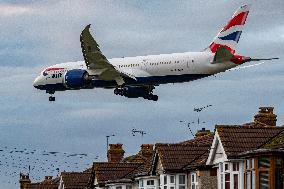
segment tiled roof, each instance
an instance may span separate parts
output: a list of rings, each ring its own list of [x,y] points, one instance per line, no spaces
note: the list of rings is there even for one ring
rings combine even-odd
[[[232,126],[224,125],[218,125],[217,124],[216,129],[220,137],[221,142],[224,148],[226,155],[230,158],[236,157],[238,154],[243,152],[248,151],[259,148],[260,147],[265,144],[268,140],[272,138],[278,134],[283,130],[284,130],[284,127],[266,126],[255,124],[246,124],[242,126],[238,125],[230,125]]]
[[[128,173],[125,177],[125,178],[132,179],[138,176],[142,176],[149,175],[150,171],[151,171],[152,163],[152,158],[148,158],[148,160],[143,163],[138,167],[132,171]]]
[[[271,149],[283,149],[284,151],[284,131],[282,131],[282,132],[278,134],[278,135],[271,139],[265,144],[260,148]]]
[[[91,172],[62,172],[61,175],[63,181],[64,187],[66,189],[84,189],[87,185],[91,175]]]
[[[100,162],[95,162],[94,165],[94,169],[97,180],[99,184],[102,184],[107,181],[112,180],[116,180],[124,178],[125,176],[136,169],[143,164],[141,163],[112,163],[104,162],[98,163]]]
[[[205,144],[212,143],[213,137],[214,134],[212,133],[202,136],[198,137],[196,137],[193,139],[192,139],[178,143],[179,144]]]
[[[190,169],[191,166],[199,164],[205,164],[205,161],[202,159],[206,159],[208,157],[210,148],[213,140],[213,134],[205,136],[199,137],[198,137],[189,141],[183,142],[184,143],[172,144],[156,144],[156,149],[159,157],[161,161],[163,167],[165,171],[179,171],[182,169]]]
[[[131,155],[133,156],[129,156],[125,158],[124,158],[122,162],[127,163],[125,162],[136,163],[143,163],[147,161],[149,161],[149,159],[145,157],[138,153],[139,154]]]
[[[54,178],[56,179],[53,179],[49,181],[45,181],[37,183],[31,183],[27,185],[26,189],[58,189],[59,185],[59,178]]]

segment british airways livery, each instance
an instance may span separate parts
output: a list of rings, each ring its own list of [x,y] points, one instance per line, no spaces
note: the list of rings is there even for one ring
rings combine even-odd
[[[114,94],[124,96],[130,98],[137,98],[142,97],[149,100],[157,101],[159,96],[152,94],[155,87],[161,84],[187,82],[202,78],[228,70],[246,62],[255,61],[276,59],[277,58],[261,59],[254,59],[240,55],[235,52],[235,48],[238,43],[248,16],[250,5],[244,5],[239,8],[224,28],[223,27],[211,44],[203,52],[191,52],[168,54],[155,55],[131,57],[107,59],[100,50],[99,46],[90,33],[90,25],[86,26],[80,36],[81,45],[84,61],[57,64],[49,67],[42,71],[38,77],[34,81],[33,86],[38,89],[43,90],[50,94],[49,101],[55,101],[53,94],[57,91],[61,91],[98,88],[114,89]]]

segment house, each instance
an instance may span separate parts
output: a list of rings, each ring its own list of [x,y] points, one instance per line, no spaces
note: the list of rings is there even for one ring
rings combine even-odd
[[[28,175],[21,174],[20,185],[21,189],[127,189],[220,189],[284,189],[284,126],[276,126],[277,117],[273,112],[273,107],[260,107],[259,111],[254,117],[254,122],[238,125],[216,125],[214,134],[204,128],[198,131],[193,139],[173,144],[169,143],[146,144],[142,144],[139,152],[133,156],[124,157],[123,144],[110,144],[107,156],[108,162],[94,162],[92,168],[82,172],[62,172],[59,178],[52,179],[52,177],[47,176],[43,182],[35,183],[31,183]]]
[[[58,189],[59,183],[59,178],[57,178],[53,179],[52,176],[46,176],[44,180],[44,181],[36,183],[31,183],[31,181],[28,174],[20,174],[20,189]]]
[[[241,189],[270,188],[268,187],[262,187],[261,182],[265,180],[265,182],[272,183],[271,176],[267,177],[267,172],[255,172],[255,168],[259,166],[258,163],[265,161],[262,163],[267,164],[268,159],[261,159],[261,161],[257,161],[257,158],[250,158],[255,156],[264,157],[261,151],[255,151],[270,141],[284,130],[284,127],[276,127],[277,116],[273,113],[273,108],[269,107],[261,107],[259,112],[254,118],[254,122],[242,125],[217,125],[215,129],[214,138],[206,164],[207,165],[217,168],[217,172],[218,188],[223,189]],[[257,173],[261,174],[256,176]],[[257,152],[256,154],[252,152]]]
[[[134,177],[135,174],[145,171],[151,165],[151,161],[153,153],[153,145],[149,144],[145,144],[141,145],[141,150],[135,155],[124,158],[124,151],[121,144],[110,144],[110,147],[108,151],[108,162],[94,162],[92,174],[88,187],[93,189],[94,188],[98,189],[102,188],[119,189],[128,189],[137,188],[137,182],[135,182]]]
[[[58,189],[84,189],[87,185],[89,181],[91,174],[91,169],[88,169],[82,172],[62,172],[60,176],[59,186]]]
[[[267,188],[284,189],[284,130],[281,133],[271,139],[266,143],[260,147],[260,148],[242,153],[240,155],[244,160],[245,164],[244,168],[244,172],[245,188],[254,188],[258,189],[263,188]]]
[[[206,161],[208,157],[211,144],[213,140],[213,134],[208,130],[203,129],[198,131],[194,139],[187,141],[179,143],[173,144],[156,144],[155,147],[155,155],[154,155],[152,175],[156,175],[160,188],[165,189],[190,189],[205,188],[209,188],[215,185],[217,186],[216,178],[216,174],[212,174],[213,171],[211,170],[210,166],[206,166]]]

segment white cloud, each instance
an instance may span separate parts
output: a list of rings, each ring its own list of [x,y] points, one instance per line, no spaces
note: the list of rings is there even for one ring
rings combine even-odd
[[[25,14],[29,14],[35,11],[34,10],[32,7],[31,7],[16,5],[0,5],[0,15],[3,16],[17,16]]]

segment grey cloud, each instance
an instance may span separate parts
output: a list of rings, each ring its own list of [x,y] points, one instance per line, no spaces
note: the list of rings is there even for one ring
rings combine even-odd
[[[204,125],[192,125],[193,132],[204,127],[214,130],[214,124],[239,124],[251,121],[259,106],[275,106],[279,124],[284,124],[283,93],[283,67],[282,60],[269,62],[260,66],[224,73],[190,83],[164,85],[157,87],[155,92],[161,97],[157,103],[146,101],[142,99],[128,99],[113,95],[113,91],[99,89],[80,91],[60,92],[56,94],[57,99],[56,103],[49,103],[47,99],[48,95],[33,88],[32,83],[37,74],[46,66],[57,63],[78,60],[82,60],[79,38],[79,34],[86,24],[92,24],[92,32],[96,38],[107,57],[116,57],[191,51],[197,51],[206,47],[211,41],[218,31],[231,16],[233,12],[244,1],[182,1],[178,4],[174,1],[159,1],[143,3],[139,1],[128,1],[27,1],[11,1],[11,4],[33,8],[33,13],[12,16],[5,18],[1,18],[0,43],[0,112],[1,144],[11,146],[25,146],[30,145],[40,149],[81,152],[90,152],[99,154],[102,161],[105,157],[105,136],[111,133],[117,133],[110,141],[124,143],[127,154],[135,153],[141,143],[174,142],[187,139],[191,136],[186,126],[179,123],[179,120],[195,121],[198,117],[206,122]],[[279,56],[283,57],[283,41],[282,1],[257,1],[253,7],[246,27],[237,50],[242,54],[259,57]],[[148,132],[144,137],[131,137],[131,131],[133,127]],[[194,107],[203,106],[211,103],[213,107],[199,114],[192,111]],[[0,5],[9,2],[0,1]]]

